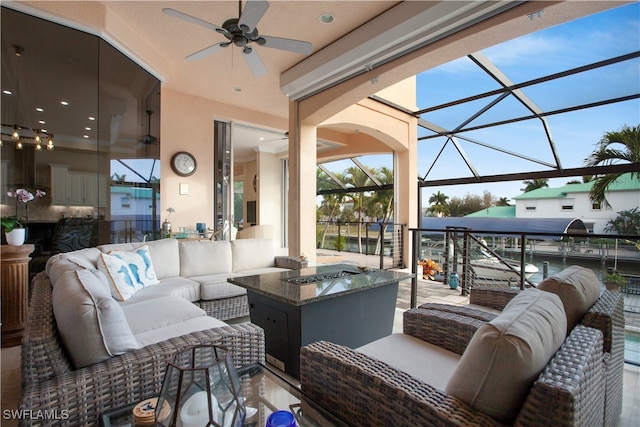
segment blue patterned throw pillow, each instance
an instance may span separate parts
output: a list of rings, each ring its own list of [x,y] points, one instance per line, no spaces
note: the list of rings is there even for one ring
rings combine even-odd
[[[132,272],[125,261],[118,257],[108,254],[101,254],[97,261],[98,269],[107,276],[110,288],[111,294],[116,300],[123,301],[127,300],[139,290],[143,288],[142,286],[137,286]]]
[[[145,245],[129,251],[110,251],[109,254],[118,258],[126,262],[133,275],[133,280],[136,286],[142,288],[160,283],[156,275],[150,255],[148,246]]]

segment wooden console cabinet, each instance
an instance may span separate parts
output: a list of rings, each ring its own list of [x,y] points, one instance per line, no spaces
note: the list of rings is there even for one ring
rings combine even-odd
[[[28,264],[30,259],[29,255],[34,251],[34,244],[26,244],[19,246],[0,245],[0,270],[1,286],[0,291],[1,307],[1,347],[8,347],[20,345],[27,316],[28,304],[28,285],[29,277]]]

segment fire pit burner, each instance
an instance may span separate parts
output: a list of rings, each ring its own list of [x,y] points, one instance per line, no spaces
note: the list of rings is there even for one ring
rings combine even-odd
[[[288,282],[296,284],[303,284],[319,282],[327,280],[331,280],[354,275],[360,273],[356,272],[343,270],[341,271],[331,272],[327,273],[319,274],[308,276],[286,279]]]

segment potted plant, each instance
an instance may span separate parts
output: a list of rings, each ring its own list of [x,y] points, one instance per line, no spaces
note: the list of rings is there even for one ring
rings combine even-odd
[[[434,261],[430,259],[423,259],[418,261],[418,266],[422,267],[422,278],[425,280],[435,280],[435,273],[438,272],[442,273],[443,271],[441,267]]]
[[[606,288],[607,290],[620,291],[624,291],[626,284],[626,278],[618,273],[610,273],[605,275],[604,279]]]
[[[29,218],[28,203],[38,198],[42,198],[47,194],[43,191],[38,189],[35,191],[35,195],[26,189],[17,189],[17,190],[7,192],[8,196],[16,199],[16,214],[12,216],[5,216],[0,219],[2,226],[5,230],[6,241],[9,245],[18,246],[23,244],[26,239],[26,231],[25,226],[28,222]],[[24,221],[21,215],[19,215],[19,202],[24,203]]]

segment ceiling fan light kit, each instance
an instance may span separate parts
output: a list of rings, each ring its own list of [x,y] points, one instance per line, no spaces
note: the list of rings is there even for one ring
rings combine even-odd
[[[265,0],[247,0],[243,11],[241,0],[239,0],[239,17],[226,19],[221,26],[216,25],[176,10],[169,8],[162,9],[163,13],[212,30],[224,36],[227,40],[207,47],[187,56],[187,60],[199,60],[223,48],[233,45],[242,49],[243,56],[255,77],[266,75],[266,69],[255,48],[249,45],[254,44],[258,46],[282,50],[307,55],[311,53],[313,49],[310,42],[271,36],[260,35],[256,26],[269,7],[269,2]]]

